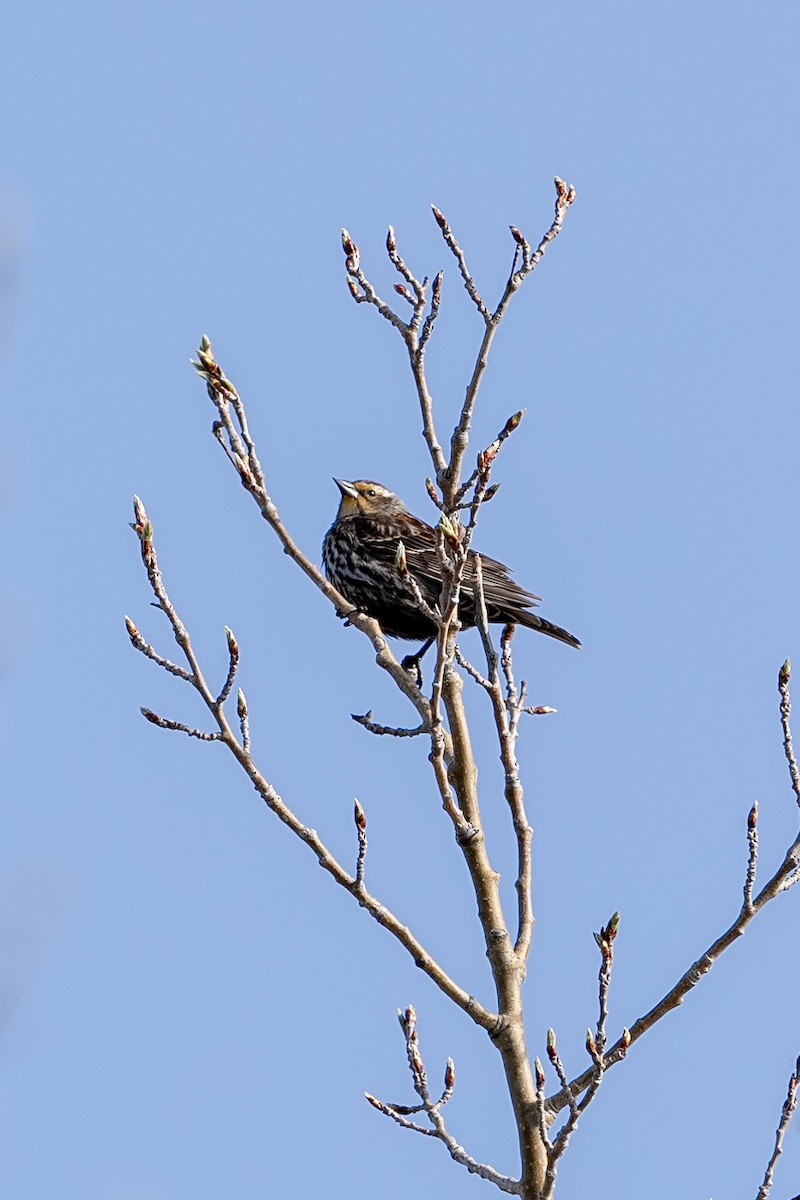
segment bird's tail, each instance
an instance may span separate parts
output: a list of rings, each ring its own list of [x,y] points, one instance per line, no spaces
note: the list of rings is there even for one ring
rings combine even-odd
[[[580,648],[582,644],[579,639],[563,628],[541,617],[533,612],[524,612],[519,615],[519,622],[527,627],[538,631],[575,648]]]

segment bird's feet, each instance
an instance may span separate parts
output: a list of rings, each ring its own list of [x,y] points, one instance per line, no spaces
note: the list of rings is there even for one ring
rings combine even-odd
[[[405,656],[402,660],[401,665],[403,669],[411,675],[415,682],[417,687],[421,690],[423,683],[423,679],[420,662],[424,650],[415,654]]]

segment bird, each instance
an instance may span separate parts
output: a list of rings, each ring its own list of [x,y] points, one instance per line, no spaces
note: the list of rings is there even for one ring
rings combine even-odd
[[[427,607],[434,610],[440,602],[442,586],[442,567],[437,550],[437,533],[428,523],[413,515],[393,492],[378,482],[366,479],[350,481],[333,477],[342,497],[337,514],[323,541],[322,560],[326,576],[336,589],[360,611],[377,620],[387,637],[426,642],[420,651],[403,661],[409,668],[416,665],[437,636],[437,626],[421,607],[408,576],[412,576]],[[481,554],[484,599],[489,622],[527,626],[577,649],[582,644],[572,633],[531,611],[541,598],[517,585],[505,564]],[[475,627],[477,618],[474,590],[476,552],[469,549],[463,574],[458,613],[463,628]]]

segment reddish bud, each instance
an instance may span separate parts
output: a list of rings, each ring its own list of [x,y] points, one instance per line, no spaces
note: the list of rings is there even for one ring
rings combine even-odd
[[[426,478],[425,482],[426,490],[433,503],[438,506],[439,500],[433,480]]]

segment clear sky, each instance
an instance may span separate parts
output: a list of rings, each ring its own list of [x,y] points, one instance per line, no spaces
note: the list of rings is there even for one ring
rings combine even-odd
[[[8,1200],[246,1200],[279,1195],[401,1198],[491,1194],[432,1142],[401,1131],[366,1106],[362,1092],[412,1102],[395,1008],[414,1002],[431,1075],[452,1055],[460,1073],[449,1124],[470,1152],[513,1174],[518,1166],[507,1101],[493,1050],[270,816],[225,752],[146,725],[139,704],[189,722],[203,720],[193,694],[133,653],[122,625],[125,611],[169,654],[170,637],[150,602],[129,520],[134,491],[148,504],[166,579],[209,672],[225,673],[225,623],[238,635],[257,757],[267,777],[344,858],[353,857],[352,798],[358,794],[370,818],[370,882],[467,986],[491,1000],[474,903],[418,744],[371,739],[348,715],[373,708],[378,721],[410,720],[358,633],[345,629],[278,548],[209,433],[213,411],[188,361],[204,331],[245,399],[273,494],[300,544],[315,556],[338,501],[331,476],[379,478],[428,517],[421,425],[399,339],[374,311],[353,305],[344,283],[339,228],[348,226],[377,285],[392,287],[382,245],[389,222],[418,274],[446,268],[444,306],[429,362],[442,429],[459,405],[480,330],[430,214],[431,201],[446,212],[488,297],[496,297],[509,267],[511,222],[536,240],[551,221],[554,173],[579,192],[562,236],[516,302],[498,339],[475,430],[485,442],[518,407],[529,411],[497,470],[504,487],[485,513],[477,541],[546,598],[544,613],[583,638],[580,654],[529,633],[517,638],[517,670],[559,715],[530,722],[521,749],[536,840],[536,935],[527,992],[531,1051],[543,1055],[552,1024],[571,1073],[585,1066],[584,1031],[595,1019],[598,956],[591,932],[621,910],[609,1029],[632,1024],[737,915],[744,875],[746,812],[760,801],[762,879],[777,865],[799,822],[782,755],[775,678],[786,655],[800,659],[797,540],[798,10],[796,3],[420,4],[73,3],[30,3],[6,7],[0,222],[4,436],[0,445],[0,751],[0,1177]],[[560,1169],[561,1199],[755,1196],[800,1040],[800,889],[777,900],[687,1001],[610,1073]],[[476,735],[489,837],[510,894],[513,876],[494,750],[485,724]],[[800,1191],[800,1129],[791,1130],[774,1196]]]

